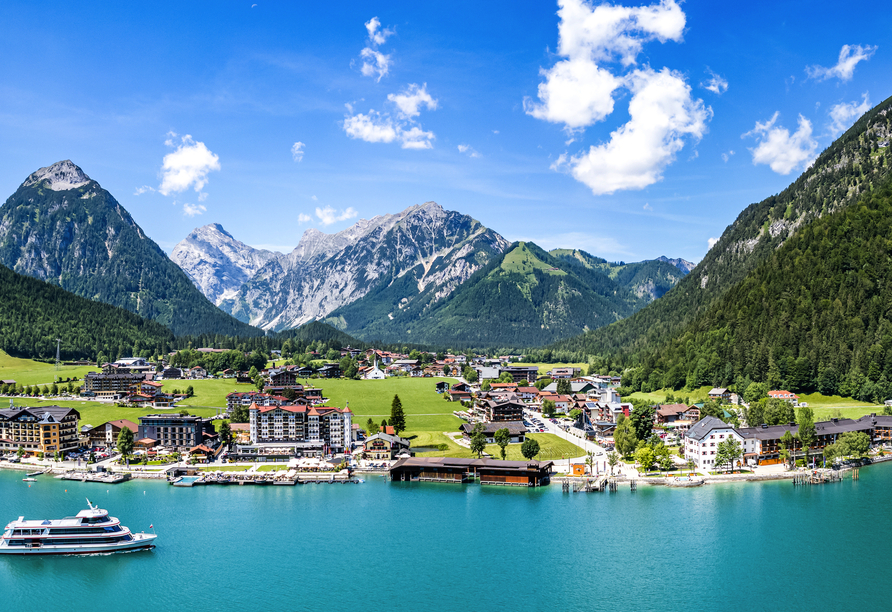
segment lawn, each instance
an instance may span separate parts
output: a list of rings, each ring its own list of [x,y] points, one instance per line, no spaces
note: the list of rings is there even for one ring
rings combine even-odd
[[[472,458],[476,456],[468,449],[457,444],[450,438],[442,433],[438,434],[430,432],[406,431],[401,436],[409,438],[413,447],[423,447],[446,443],[449,449],[445,451],[434,451],[417,453],[417,456]],[[540,445],[540,452],[536,459],[541,460],[557,460],[568,457],[580,457],[585,455],[585,451],[571,443],[553,434],[529,434],[528,437],[536,439]],[[507,448],[507,460],[525,460],[520,451],[522,444],[510,444]],[[485,452],[496,458],[500,458],[500,447],[494,443],[486,446]]]
[[[705,386],[689,391],[684,390],[676,391],[669,389],[661,389],[650,393],[636,392],[623,398],[625,400],[631,399],[646,400],[656,404],[666,404],[667,394],[671,393],[676,399],[675,401],[684,401],[685,398],[689,398],[692,404],[708,401],[708,394],[712,387],[708,386]]]
[[[23,385],[51,385],[56,377],[66,378],[75,377],[82,379],[85,374],[91,371],[99,371],[96,366],[62,366],[60,370],[56,372],[54,364],[39,362],[28,359],[15,358],[0,350],[0,380],[12,379]]]
[[[92,401],[67,401],[43,400],[15,397],[14,402],[16,406],[59,406],[77,409],[80,415],[79,427],[85,424],[96,426],[111,420],[126,419],[138,424],[138,417],[149,414],[165,413],[177,414],[180,410],[176,409],[162,410],[144,407],[140,408],[120,407],[110,404]],[[214,416],[217,410],[213,408],[188,408],[190,414],[206,417]]]
[[[226,408],[226,395],[234,391],[245,392],[256,391],[256,386],[248,384],[236,384],[235,379],[206,379],[202,380],[162,380],[162,389],[166,392],[170,392],[175,389],[184,394],[188,386],[192,386],[194,393],[193,397],[178,402],[178,406],[191,406],[211,408]]]

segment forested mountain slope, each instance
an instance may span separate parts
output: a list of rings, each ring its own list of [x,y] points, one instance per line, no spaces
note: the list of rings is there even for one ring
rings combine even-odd
[[[728,385],[746,380],[766,381],[770,387],[852,396],[865,401],[882,402],[892,394],[892,189],[892,179],[854,204],[815,221],[796,233],[678,335],[656,349],[640,353],[641,366],[626,374],[623,384],[634,389],[710,385]]]
[[[591,355],[596,354],[621,364],[636,363],[638,355],[652,350],[683,332],[689,324],[705,313],[733,287],[767,259],[792,236],[821,217],[846,208],[877,186],[884,183],[890,175],[890,158],[889,149],[892,101],[891,97],[867,113],[818,157],[814,164],[783,192],[747,207],[725,231],[720,239],[693,271],[662,297],[625,320],[554,345],[553,349]]]
[[[61,339],[60,352],[62,359],[95,359],[101,354],[111,357],[136,355],[147,349],[158,354],[174,344],[174,336],[167,327],[120,308],[80,297],[49,283],[16,273],[0,264],[0,348],[13,356],[36,358],[53,358],[56,353],[56,338]]]

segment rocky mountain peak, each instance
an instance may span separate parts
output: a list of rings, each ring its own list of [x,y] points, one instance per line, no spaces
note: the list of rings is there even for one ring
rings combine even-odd
[[[657,258],[656,257],[656,261],[666,262],[674,266],[680,270],[685,274],[690,273],[694,268],[697,265],[681,258],[673,258],[671,259],[665,256],[661,256]]]
[[[82,169],[69,160],[63,160],[47,167],[41,168],[28,177],[22,186],[26,187],[42,183],[51,190],[56,191],[62,191],[76,189],[85,185],[91,181],[90,177],[85,174]]]
[[[212,223],[193,230],[185,239],[176,245],[170,257],[183,270],[207,298],[216,303],[233,296],[241,286],[246,281],[269,261],[276,258],[278,254],[271,251],[256,249],[237,240],[218,223]]]

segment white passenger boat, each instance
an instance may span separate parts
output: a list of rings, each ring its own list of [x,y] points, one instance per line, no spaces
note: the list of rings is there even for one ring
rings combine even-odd
[[[121,525],[118,519],[109,516],[107,511],[96,507],[87,500],[89,508],[78,513],[76,517],[53,520],[25,520],[23,516],[7,525],[0,539],[0,554],[40,555],[57,554],[75,555],[120,552],[154,548],[155,534],[133,533],[126,527]]]

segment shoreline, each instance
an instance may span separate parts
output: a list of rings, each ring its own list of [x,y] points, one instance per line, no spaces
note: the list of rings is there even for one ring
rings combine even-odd
[[[744,482],[766,482],[782,480],[792,480],[811,469],[799,468],[795,470],[765,474],[732,474],[712,476],[686,481],[677,481],[675,476],[631,478],[622,474],[612,477],[622,484],[634,482],[636,486],[643,484],[650,486],[663,486],[669,488],[696,488],[700,486]],[[43,469],[54,476],[80,470],[73,470],[69,467],[27,463],[13,464],[3,460],[0,464],[0,469],[29,472]],[[166,469],[151,471],[109,470],[108,474],[129,474],[129,479],[157,480],[168,477]],[[871,463],[841,468],[838,472],[846,474],[856,468],[869,467],[876,464],[892,461],[892,454],[887,456],[871,458]],[[604,475],[574,476],[558,473],[553,473],[551,480],[584,481],[602,477]],[[389,475],[389,470],[373,469],[357,469],[352,473],[370,476],[378,475],[385,476]]]

